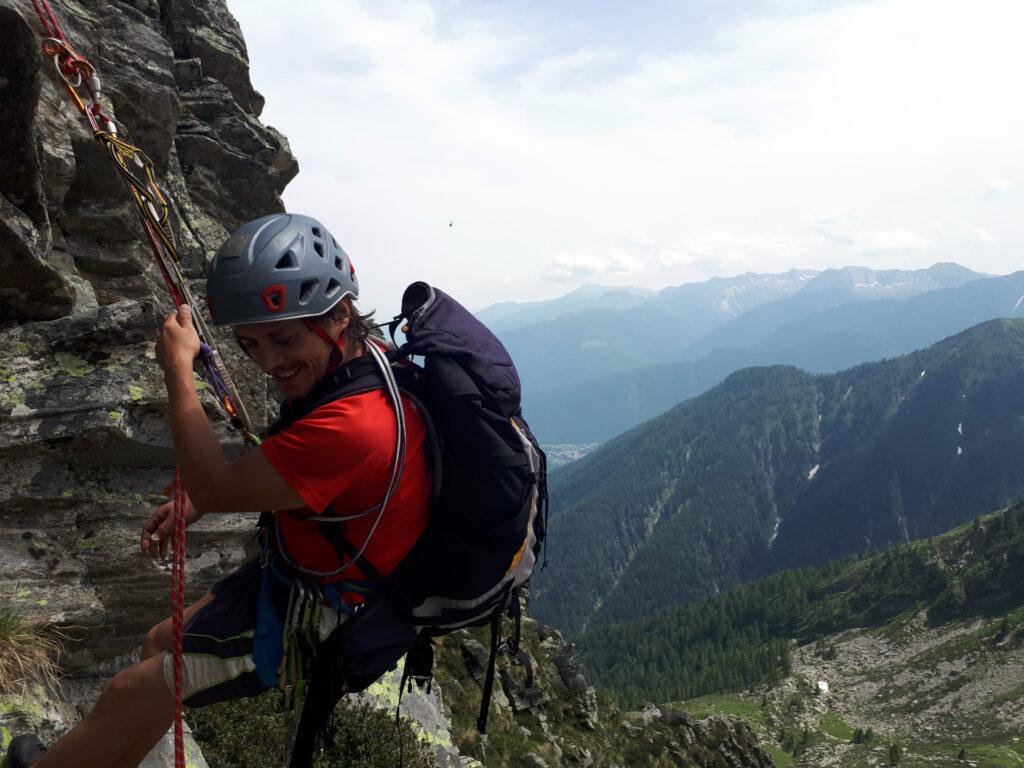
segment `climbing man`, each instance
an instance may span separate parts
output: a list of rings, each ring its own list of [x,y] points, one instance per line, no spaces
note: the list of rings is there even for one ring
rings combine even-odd
[[[231,327],[242,350],[283,392],[282,417],[262,444],[234,459],[227,458],[197,394],[192,364],[201,347],[187,304],[168,316],[157,336],[156,355],[165,376],[175,454],[190,501],[185,513],[189,524],[210,513],[263,512],[258,537],[262,550],[185,610],[183,653],[184,704],[190,708],[253,695],[278,687],[291,699],[305,677],[314,646],[332,636],[378,586],[357,564],[368,562],[384,577],[405,557],[427,525],[432,484],[426,423],[414,399],[401,393],[405,443],[402,451],[396,398],[372,371],[384,345],[370,337],[370,317],[357,311],[358,286],[351,261],[324,225],[311,217],[278,213],[246,223],[222,244],[208,270],[207,293],[213,322]],[[94,708],[79,724],[47,749],[32,735],[18,736],[8,748],[9,768],[128,768],[137,766],[173,723],[174,711],[171,619],[152,627],[142,644],[141,660],[106,683]],[[157,507],[142,528],[141,549],[153,555],[168,555],[173,502]],[[354,552],[347,558],[325,532],[324,525],[336,525]],[[365,381],[366,386],[332,399],[341,381]]]

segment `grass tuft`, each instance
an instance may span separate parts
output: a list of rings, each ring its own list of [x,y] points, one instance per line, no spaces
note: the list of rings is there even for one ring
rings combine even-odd
[[[60,648],[59,635],[52,629],[28,623],[17,609],[3,606],[0,610],[0,696],[26,697],[33,685],[42,685],[50,691],[55,687],[58,671],[57,658]]]

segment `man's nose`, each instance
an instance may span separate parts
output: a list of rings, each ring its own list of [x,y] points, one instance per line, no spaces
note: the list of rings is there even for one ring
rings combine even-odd
[[[272,349],[261,350],[256,361],[262,371],[268,374],[282,364],[284,356],[282,352]]]

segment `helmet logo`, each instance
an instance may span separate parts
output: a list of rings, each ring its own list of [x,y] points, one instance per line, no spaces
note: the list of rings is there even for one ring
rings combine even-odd
[[[266,286],[262,292],[261,297],[267,309],[271,313],[277,313],[282,311],[285,305],[286,287],[280,284]]]

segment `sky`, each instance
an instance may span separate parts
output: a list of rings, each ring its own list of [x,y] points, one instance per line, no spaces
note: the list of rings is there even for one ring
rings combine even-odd
[[[948,260],[995,275],[1016,271],[1024,255],[1024,193],[1023,4],[1017,0],[657,0],[649,2],[470,2],[301,0],[283,7],[279,0],[227,0],[247,40],[253,84],[267,99],[262,119],[287,135],[301,170],[283,194],[288,210],[316,216],[330,229],[357,266],[363,305],[392,313],[406,284],[425,279],[476,310],[495,302],[552,299],[586,283],[655,289],[727,275],[860,265],[878,268],[918,268]]]

